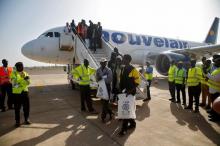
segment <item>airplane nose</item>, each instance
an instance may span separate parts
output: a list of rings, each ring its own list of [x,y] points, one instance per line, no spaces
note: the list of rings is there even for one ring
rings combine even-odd
[[[33,43],[29,42],[25,44],[24,44],[21,49],[22,54],[25,56],[30,58],[32,55],[32,51],[30,51],[34,48],[30,47],[33,45],[31,44]]]

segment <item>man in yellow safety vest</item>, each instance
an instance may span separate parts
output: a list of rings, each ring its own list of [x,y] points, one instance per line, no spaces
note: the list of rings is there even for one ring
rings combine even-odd
[[[201,91],[201,82],[200,84],[202,73],[201,68],[195,66],[196,64],[196,60],[191,60],[191,68],[189,68],[188,72],[187,81],[188,91],[189,99],[189,103],[187,107],[184,109],[192,109],[193,103],[193,97],[195,101],[195,108],[194,112],[199,112],[199,99]]]
[[[171,60],[170,66],[168,72],[168,81],[169,89],[171,97],[169,100],[175,102],[175,83],[174,78],[175,80],[175,75],[176,67],[174,59],[172,62]]]
[[[12,86],[12,92],[14,97],[15,111],[15,118],[16,122],[15,126],[18,127],[20,126],[20,110],[22,106],[23,108],[24,113],[24,117],[25,121],[24,124],[28,125],[31,124],[29,120],[30,103],[29,100],[28,91],[28,87],[30,83],[30,79],[28,73],[24,71],[23,70],[23,64],[22,62],[18,62],[15,64],[16,70],[17,71],[13,71],[10,77],[11,78]]]
[[[85,101],[86,102],[88,109],[89,112],[93,114],[97,114],[97,113],[94,109],[92,105],[92,102],[90,94],[90,89],[91,75],[95,74],[96,70],[90,67],[89,65],[89,61],[86,59],[84,59],[84,64],[79,65],[79,66],[72,70],[73,77],[79,80],[80,91],[81,97],[81,111],[86,111],[85,105]]]
[[[151,99],[150,88],[153,77],[153,67],[149,65],[151,64],[148,62],[146,62],[147,67],[144,75],[146,80],[147,80],[147,98],[142,101],[146,101]]]
[[[185,87],[186,71],[183,67],[183,62],[179,61],[181,62],[178,62],[177,67],[175,74],[175,85],[177,93],[177,99],[176,103],[181,103],[180,96],[180,90],[182,93],[183,105],[186,105],[186,100]]]
[[[207,74],[209,89],[210,97],[212,104],[215,100],[215,99],[219,97],[220,95],[220,55],[217,55],[213,56],[213,58],[214,66],[216,67],[215,70],[213,70],[211,74],[209,73]],[[210,117],[209,121],[219,121],[220,119],[220,115],[217,113],[212,109],[209,113],[210,113],[209,117]]]
[[[206,106],[206,110],[207,109],[210,109],[211,108],[211,104],[209,92],[209,87],[207,81],[205,79],[206,74],[211,72],[211,60],[202,60],[203,64],[201,67],[202,71],[201,87],[202,95],[202,101],[199,105],[201,106]],[[207,107],[206,105],[206,100],[208,96],[208,102]]]

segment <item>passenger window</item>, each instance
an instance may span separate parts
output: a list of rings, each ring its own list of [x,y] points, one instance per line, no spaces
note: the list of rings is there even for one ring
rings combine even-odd
[[[53,32],[55,33],[55,37],[60,37],[60,33],[58,32]]]
[[[47,32],[45,36],[48,37],[53,37],[53,32],[48,32],[48,34]]]

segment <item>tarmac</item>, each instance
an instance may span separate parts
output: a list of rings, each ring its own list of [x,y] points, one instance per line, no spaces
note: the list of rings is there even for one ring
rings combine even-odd
[[[63,145],[72,146],[147,146],[211,146],[220,145],[220,123],[215,123],[208,121],[208,116],[206,112],[203,108],[200,108],[200,113],[194,113],[191,111],[182,109],[185,108],[180,104],[173,103],[168,100],[170,97],[167,82],[167,78],[162,76],[158,76],[158,84],[154,83],[151,89],[152,99],[148,102],[144,102],[141,100],[137,100],[137,106],[136,117],[137,126],[135,130],[130,131],[123,137],[117,136],[122,122],[117,119],[117,106],[111,105],[116,115],[115,119],[106,123],[101,123],[100,114],[96,115],[92,115],[86,112],[80,112],[80,96],[78,90],[72,90],[67,81],[67,75],[61,71],[54,72],[51,70],[44,70],[34,74],[30,70],[31,85],[29,89],[29,93],[31,105],[30,118],[32,125],[23,125],[18,128],[14,128],[14,111],[10,110],[2,113],[0,113],[0,146],[56,146],[61,146]],[[101,104],[99,99],[93,99],[93,105],[98,112],[101,112]]]

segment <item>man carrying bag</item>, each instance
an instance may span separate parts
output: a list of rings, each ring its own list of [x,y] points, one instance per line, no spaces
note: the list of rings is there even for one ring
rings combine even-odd
[[[108,113],[110,117],[110,121],[112,119],[112,115],[113,115],[112,111],[109,107],[109,99],[111,91],[112,74],[112,73],[111,69],[106,66],[107,64],[107,60],[104,58],[102,58],[100,62],[101,67],[97,69],[96,76],[96,78],[99,84],[98,92],[97,93],[97,97],[100,97],[102,102],[102,112],[101,117],[103,124],[105,121],[106,116]]]
[[[123,56],[122,64],[123,62],[124,66],[123,68],[122,68],[120,80],[120,87],[123,92],[124,90],[125,95],[127,95],[122,98],[132,98],[133,96],[133,100],[128,100],[127,104],[120,104],[121,102],[118,103],[118,108],[127,110],[128,109],[132,109],[131,106],[132,104],[135,105],[135,99],[134,95],[136,94],[136,88],[140,83],[140,75],[139,73],[130,63],[132,59],[130,55],[127,54]],[[132,129],[137,127],[136,126],[135,117],[137,116],[131,117],[129,113],[128,115],[130,116],[127,117],[121,117],[123,118],[122,123],[122,127],[120,132],[118,134],[122,136],[126,134],[128,129]],[[134,107],[132,112],[131,110],[131,113],[135,113],[135,109]],[[120,119],[120,116],[119,117]]]

